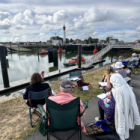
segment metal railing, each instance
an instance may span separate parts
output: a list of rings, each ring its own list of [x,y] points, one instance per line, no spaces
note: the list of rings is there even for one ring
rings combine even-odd
[[[86,61],[86,64],[82,64],[82,67],[87,67],[98,61],[99,59],[113,48],[136,48],[134,49],[139,48],[140,48],[140,44],[136,45],[109,45],[104,48],[96,54],[89,60]]]

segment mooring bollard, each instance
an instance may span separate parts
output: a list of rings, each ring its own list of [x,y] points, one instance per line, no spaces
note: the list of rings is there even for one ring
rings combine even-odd
[[[1,66],[2,74],[4,87],[6,88],[9,87],[9,80],[7,68],[6,54],[6,48],[5,50],[6,47],[5,46],[1,44],[0,47],[0,52]]]
[[[79,45],[78,48],[78,68],[81,68],[81,45]]]
[[[48,47],[48,57],[49,63],[52,63],[53,61],[53,47]]]
[[[57,68],[58,64],[58,53],[57,49],[53,49],[53,58],[54,66],[56,66]]]
[[[41,74],[41,75],[44,80],[44,73],[46,72],[42,71]]]

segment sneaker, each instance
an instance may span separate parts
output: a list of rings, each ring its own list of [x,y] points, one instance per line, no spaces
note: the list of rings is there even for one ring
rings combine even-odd
[[[95,117],[95,121],[98,122],[96,121],[101,121],[100,117]]]
[[[36,109],[37,108],[33,108],[33,110],[31,107],[31,113],[33,114]]]

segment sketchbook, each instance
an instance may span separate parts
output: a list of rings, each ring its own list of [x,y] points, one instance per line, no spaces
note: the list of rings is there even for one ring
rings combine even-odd
[[[82,89],[85,90],[89,90],[88,86],[83,86]]]
[[[97,95],[98,98],[103,99],[106,97],[106,94],[104,93]]]
[[[102,86],[107,86],[107,82],[100,82],[98,83]]]
[[[123,78],[127,81],[131,80],[131,78],[127,77],[125,78]]]

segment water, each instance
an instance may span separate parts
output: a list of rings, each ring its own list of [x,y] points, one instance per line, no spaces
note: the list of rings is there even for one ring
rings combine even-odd
[[[48,73],[57,70],[65,68],[63,64],[64,63],[66,63],[71,60],[72,57],[77,56],[77,52],[71,53],[72,52],[65,54],[67,53],[58,54],[58,67],[54,67],[54,64],[52,63],[48,63],[48,55],[38,55],[34,53],[29,53],[25,52],[27,53],[18,53],[8,54],[7,59],[8,64],[8,68],[9,82],[12,82],[27,78],[30,78],[31,76],[34,72],[38,72],[41,73],[41,71],[45,71],[45,73]],[[93,57],[93,52],[82,52],[82,56],[86,59],[91,59],[89,58]],[[102,65],[106,64],[111,62],[111,56],[109,52],[108,54],[104,56],[105,61],[106,60]],[[4,85],[3,84],[2,74],[0,74],[0,85]],[[100,65],[97,65],[94,67],[98,67]],[[0,73],[1,73],[1,67],[0,69]],[[115,59],[112,60],[115,61]],[[62,75],[61,77],[63,77]]]
[[[70,58],[77,56],[77,52],[73,52],[73,53],[70,52],[66,54],[67,53],[58,54],[58,67],[54,67],[54,64],[52,63],[48,63],[48,55],[40,55],[38,56],[35,52],[29,53],[25,52],[27,53],[16,53],[8,54],[7,58],[8,60],[8,68],[9,81],[12,82],[27,78],[30,78],[31,76],[34,72],[38,72],[41,73],[41,71],[45,71],[45,73],[51,72],[56,70],[63,69],[65,68],[63,64],[64,63],[66,63],[72,59]],[[113,58],[110,52],[107,53],[107,54],[103,56],[103,60],[104,58],[106,61],[102,63],[95,65],[95,68],[97,68],[106,64],[116,61],[117,58],[119,54],[117,52],[113,52]],[[63,74],[65,75],[57,76],[46,81],[44,82],[50,82],[62,79],[69,77],[69,74]],[[86,59],[91,59],[89,58],[93,57],[93,52],[82,52],[82,56]],[[7,92],[7,91],[2,93],[0,96],[4,95],[8,95],[18,90],[25,88],[27,86],[23,86],[23,87],[12,90]],[[0,85],[4,85],[3,84],[2,74],[1,74],[0,75]],[[85,70],[80,70],[83,72],[85,72]],[[1,73],[1,67],[0,68],[0,73]]]

